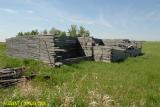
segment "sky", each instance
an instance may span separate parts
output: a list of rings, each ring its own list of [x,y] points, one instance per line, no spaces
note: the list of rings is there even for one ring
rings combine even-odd
[[[49,29],[53,27],[65,31],[67,31],[71,24],[75,24],[79,26],[83,26],[91,32],[91,36],[98,38],[110,38],[108,39],[126,38],[136,40],[150,40],[155,41],[160,40],[160,0],[0,0],[0,41],[5,41],[6,38],[14,37],[18,32],[22,32],[29,31],[33,29],[38,29],[40,30]]]

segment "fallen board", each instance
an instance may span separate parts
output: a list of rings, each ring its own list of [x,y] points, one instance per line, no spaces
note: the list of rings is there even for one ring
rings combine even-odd
[[[8,87],[16,84],[20,82],[21,81],[21,77],[25,69],[23,68],[9,68],[5,69],[0,69],[0,88]]]

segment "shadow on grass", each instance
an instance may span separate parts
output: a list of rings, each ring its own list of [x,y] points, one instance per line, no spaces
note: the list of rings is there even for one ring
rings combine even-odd
[[[144,51],[143,53],[140,53],[139,56],[141,56],[145,55]]]
[[[83,68],[79,66],[79,64],[87,61],[94,61],[91,59],[85,59],[87,60],[84,59],[82,60],[78,60],[78,61],[63,63],[66,65],[73,68],[77,69],[81,69]]]

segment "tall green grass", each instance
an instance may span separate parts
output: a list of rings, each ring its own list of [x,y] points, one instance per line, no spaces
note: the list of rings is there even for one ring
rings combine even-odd
[[[87,61],[83,61],[78,64],[68,65],[64,65],[59,68],[52,68],[40,62],[31,60],[12,58],[5,55],[5,44],[1,43],[0,46],[0,68],[11,67],[18,67],[23,66],[27,68],[27,73],[35,72],[41,75],[48,75],[52,77],[46,81],[42,76],[38,76],[31,81],[26,83],[27,85],[22,87],[21,85],[16,86],[11,88],[4,89],[0,89],[0,101],[46,101],[49,107],[58,107],[61,105],[71,107],[75,105],[78,107],[86,107],[90,106],[103,107],[109,106],[110,107],[159,107],[160,105],[160,59],[160,42],[144,42],[143,49],[144,55],[137,57],[129,58],[123,62],[117,63],[110,63]]]

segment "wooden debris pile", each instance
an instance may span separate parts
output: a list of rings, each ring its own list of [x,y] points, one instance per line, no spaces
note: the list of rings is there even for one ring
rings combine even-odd
[[[127,54],[127,56],[139,56],[142,52],[142,42],[138,41],[131,41],[128,39],[104,39],[103,42],[105,46],[108,46],[113,48],[117,48],[117,47],[122,49],[126,49],[125,50]]]
[[[6,68],[8,69],[1,69],[0,72],[0,88],[2,88],[12,86],[20,82],[21,81],[21,77],[24,70],[24,68],[12,68],[14,69],[10,68]]]
[[[128,55],[129,56],[133,57],[138,56],[142,54],[142,42],[138,41],[131,41],[131,43],[127,46],[126,51],[126,52]]]

